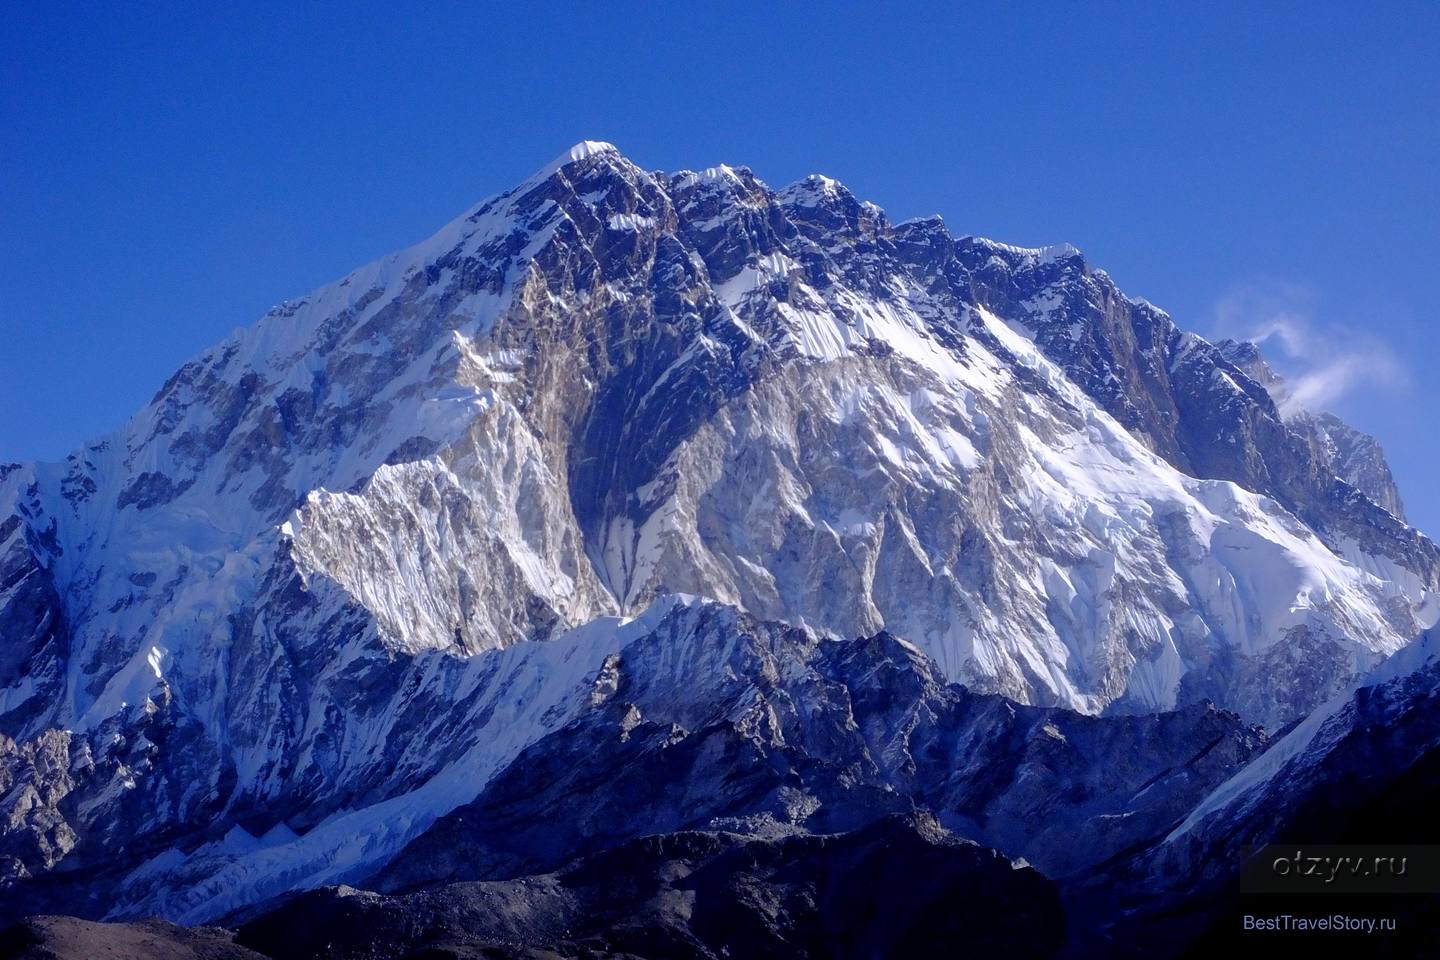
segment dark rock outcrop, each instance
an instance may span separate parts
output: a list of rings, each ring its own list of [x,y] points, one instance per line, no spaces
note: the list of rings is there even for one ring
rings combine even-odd
[[[635,839],[551,873],[492,882],[457,883],[403,896],[385,896],[348,888],[331,888],[306,894],[241,928],[237,941],[277,960],[359,960],[377,957],[633,958],[637,960],[717,960],[724,957],[849,960],[948,955],[1001,956],[1014,959],[1053,957],[1064,937],[1057,889],[1035,870],[1016,865],[993,851],[956,840],[931,821],[895,817],[843,835],[758,838],[713,832],[686,832]]]
[[[156,920],[127,923],[104,923],[63,916],[43,916],[31,918],[0,931],[0,958],[7,960],[265,960],[264,955],[235,944],[233,931],[216,928],[186,928]]]
[[[455,880],[498,879],[551,870],[578,854],[595,852],[646,834],[714,828],[753,832],[836,832],[854,829],[891,814],[924,811],[962,836],[1028,860],[1056,878],[1088,867],[1168,830],[1185,812],[1266,746],[1264,733],[1213,707],[1197,706],[1164,715],[1093,718],[1063,710],[1026,707],[942,681],[934,664],[912,647],[886,634],[849,642],[818,641],[803,631],[760,622],[711,606],[684,642],[696,655],[655,670],[676,641],[661,631],[627,648],[607,668],[606,688],[597,709],[530,747],[493,780],[476,800],[443,817],[369,882],[383,890],[407,890]],[[705,677],[733,677],[719,686]]]

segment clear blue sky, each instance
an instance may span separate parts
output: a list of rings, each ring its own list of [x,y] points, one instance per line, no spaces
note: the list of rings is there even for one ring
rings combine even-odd
[[[422,238],[477,199],[509,186],[578,139],[607,139],[651,169],[746,163],[774,186],[820,170],[901,217],[940,212],[954,230],[1025,244],[1073,241],[1129,291],[1163,305],[1187,328],[1247,332],[1283,315],[1291,332],[1289,369],[1331,384],[1325,402],[1385,441],[1418,525],[1439,533],[1436,262],[1440,244],[1440,4],[1011,4],[819,5],[438,4],[238,4],[222,14],[148,5],[8,4],[0,46],[0,461],[56,456],[122,423],[182,361],[270,308],[379,255]]]

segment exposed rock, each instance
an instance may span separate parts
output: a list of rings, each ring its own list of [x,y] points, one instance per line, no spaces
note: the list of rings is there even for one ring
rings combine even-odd
[[[1286,382],[1264,360],[1256,343],[1221,339],[1214,344],[1225,358],[1265,388],[1282,414],[1287,425],[1305,441],[1313,458],[1332,474],[1350,484],[1401,521],[1405,518],[1402,499],[1380,444],[1374,437],[1352,427],[1331,413],[1307,409],[1296,402]]]
[[[837,960],[965,953],[1022,958],[1053,957],[1064,935],[1056,888],[1033,869],[1019,866],[989,850],[955,840],[931,822],[890,818],[851,833],[828,837],[794,836],[766,839],[714,832],[686,832],[637,839],[548,874],[487,883],[459,883],[396,898],[343,887],[311,892],[241,929],[238,941],[279,960],[324,956],[338,960],[391,956],[621,958],[677,960],[735,957]]]
[[[109,924],[58,916],[34,917],[0,931],[0,956],[7,960],[162,960],[265,960],[263,955],[235,944],[232,931],[213,928],[186,929],[156,919],[124,924]]]
[[[1118,956],[1171,956],[1186,946],[1197,955],[1242,943],[1240,919],[1245,914],[1313,916],[1340,912],[1396,920],[1397,930],[1364,938],[1388,956],[1428,958],[1440,950],[1440,928],[1433,922],[1440,895],[1427,890],[1403,895],[1246,894],[1240,875],[1257,848],[1272,844],[1301,849],[1324,845],[1355,845],[1358,856],[1383,844],[1401,845],[1421,856],[1421,845],[1440,845],[1440,686],[1440,638],[1433,632],[1389,662],[1355,690],[1314,713],[1211,794],[1166,835],[1096,870],[1071,892],[1072,912],[1104,919],[1081,940],[1090,951]]]
[[[1165,832],[1199,800],[1264,748],[1265,736],[1233,716],[1202,706],[1157,716],[1096,719],[1062,710],[1026,707],[945,683],[935,665],[914,648],[887,635],[850,642],[818,641],[806,631],[753,621],[723,607],[699,607],[676,636],[671,623],[629,645],[607,667],[608,679],[596,707],[527,749],[491,780],[479,798],[441,819],[369,883],[383,890],[415,889],[443,881],[504,878],[554,869],[572,857],[651,833],[699,829],[828,833],[853,829],[893,813],[927,812],[961,835],[1025,859],[1055,878],[1096,864]]]

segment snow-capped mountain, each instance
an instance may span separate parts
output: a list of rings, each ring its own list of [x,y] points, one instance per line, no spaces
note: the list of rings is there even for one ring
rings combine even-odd
[[[1288,384],[1263,358],[1257,344],[1248,341],[1220,340],[1215,344],[1229,362],[1237,366],[1266,390],[1292,430],[1309,444],[1314,458],[1327,470],[1363,492],[1377,504],[1403,520],[1405,515],[1402,499],[1379,442],[1372,436],[1356,429],[1330,413],[1310,410],[1298,404]]]
[[[465,660],[430,655],[451,676],[413,683],[418,693],[382,723],[378,739],[397,744],[368,762],[357,778],[395,790],[393,798],[315,796],[308,810],[281,796],[270,811],[281,823],[251,818],[116,876],[84,877],[112,916],[160,914],[188,923],[207,921],[267,902],[299,884],[359,882],[397,889],[554,870],[571,858],[651,833],[701,829],[769,836],[856,829],[888,815],[926,809],[961,835],[1029,859],[1058,876],[1102,860],[1164,828],[1247,762],[1266,742],[1263,732],[1209,706],[1153,717],[1095,718],[1056,708],[1030,708],[944,682],[936,665],[911,645],[885,634],[853,641],[827,641],[809,629],[762,621],[715,601],[671,597],[625,625],[606,619],[556,638]],[[156,773],[154,741],[175,752],[185,737],[168,726],[162,717],[88,739],[58,737],[14,752],[5,788],[38,794],[25,810],[33,830],[16,834],[39,845],[64,809],[83,809],[111,829],[168,802],[160,787],[168,779],[203,776],[189,764]],[[39,794],[56,768],[71,771],[54,800]],[[114,787],[118,751],[131,781],[122,792]],[[444,760],[412,744],[443,743]],[[114,839],[129,843],[133,824]]]
[[[1173,952],[1175,943],[1191,943],[1191,954],[1202,955],[1236,941],[1236,916],[1260,907],[1303,915],[1317,904],[1313,889],[1288,896],[1246,897],[1241,878],[1252,857],[1268,863],[1266,849],[1312,849],[1316,844],[1355,845],[1360,851],[1376,844],[1402,845],[1415,856],[1414,874],[1422,874],[1419,845],[1440,841],[1434,810],[1440,799],[1440,634],[1432,630],[1355,684],[1355,688],[1320,707],[1217,787],[1169,828],[1085,878],[1072,893],[1078,915],[1090,909],[1104,919],[1081,954],[1146,957]],[[1408,896],[1360,897],[1361,903],[1383,903],[1387,915],[1397,918],[1401,936],[1390,941],[1395,956],[1434,957],[1440,938],[1433,925],[1434,899],[1420,887]],[[1320,903],[1341,902],[1327,896]]]
[[[1440,745],[1440,633],[1430,631],[1357,683],[1354,692],[1337,697],[1308,716],[1261,757],[1222,784],[1191,811],[1164,840],[1166,851],[1204,843],[1204,838],[1236,830],[1241,823],[1248,840],[1275,835],[1275,823],[1364,805]],[[1320,810],[1305,810],[1306,805],[1316,806],[1323,781],[1359,771],[1367,782],[1325,798]]]
[[[0,467],[0,693],[7,869],[25,890],[28,876],[85,869],[112,897],[91,911],[209,919],[292,889],[369,874],[456,806],[471,802],[525,750],[595,709],[615,654],[672,622],[683,593],[818,637],[897,636],[935,664],[934,683],[1090,715],[1145,713],[1213,701],[1251,721],[1278,726],[1324,702],[1437,620],[1440,554],[1348,455],[1328,453],[1283,417],[1269,389],[1237,358],[1120,291],[1070,246],[1029,250],[951,234],[937,218],[898,224],[822,176],[774,192],[743,167],[668,174],[643,171],[608,144],[586,142],[419,244],[290,303],[181,368],[123,429],[57,463]],[[736,640],[665,628],[642,669],[716,691],[735,667],[713,649]]]

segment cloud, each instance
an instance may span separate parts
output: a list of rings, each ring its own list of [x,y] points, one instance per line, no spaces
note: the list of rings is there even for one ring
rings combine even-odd
[[[1252,341],[1261,346],[1266,360],[1285,380],[1284,395],[1276,398],[1286,414],[1298,409],[1326,410],[1360,390],[1402,390],[1410,384],[1408,370],[1386,343],[1352,325],[1316,321],[1316,296],[1310,288],[1294,284],[1272,282],[1236,287],[1218,301],[1215,308],[1214,326],[1218,335]]]

